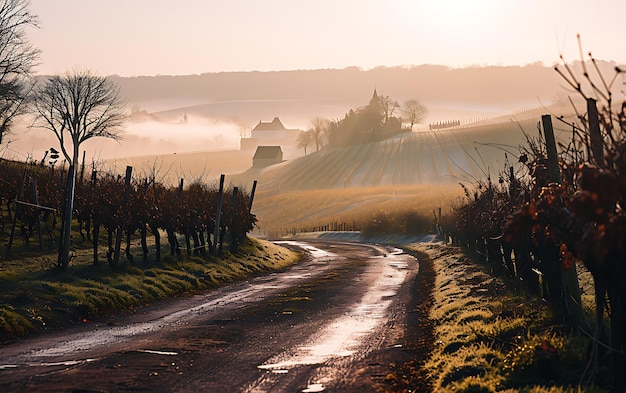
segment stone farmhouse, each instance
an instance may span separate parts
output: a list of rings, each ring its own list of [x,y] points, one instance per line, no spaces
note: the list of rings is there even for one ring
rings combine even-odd
[[[256,149],[257,146],[296,146],[298,135],[303,131],[299,129],[289,129],[284,126],[279,117],[275,117],[271,122],[265,122],[261,121],[252,129],[250,138],[241,138],[241,150],[246,150],[248,151]]]

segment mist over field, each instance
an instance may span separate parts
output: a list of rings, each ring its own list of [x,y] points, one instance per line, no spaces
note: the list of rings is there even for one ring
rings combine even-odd
[[[286,128],[306,130],[311,127],[311,119],[321,117],[333,120],[340,119],[349,111],[366,105],[375,88],[382,95],[402,103],[410,99],[417,99],[428,110],[424,119],[415,129],[426,129],[428,124],[456,120],[466,124],[502,116],[514,118],[517,112],[545,107],[566,100],[569,93],[552,67],[534,64],[525,66],[452,68],[441,66],[383,67],[367,70],[356,68],[268,72],[231,72],[181,76],[128,77],[111,76],[127,103],[128,111],[139,111],[145,115],[128,123],[119,142],[98,138],[84,143],[88,161],[223,150],[239,150],[239,138],[249,136],[251,130],[261,121],[266,122],[279,116]],[[8,139],[14,142],[4,147],[3,158],[38,159],[57,141],[48,130],[28,129],[28,120],[16,126]],[[304,152],[289,151],[286,158],[296,158]],[[615,67],[613,63],[601,62],[600,67],[605,70]],[[185,115],[188,122],[182,122]]]
[[[102,138],[96,138],[85,143],[88,158],[98,160],[158,154],[174,154],[184,152],[225,150],[239,148],[240,126],[236,124],[219,120],[196,117],[190,117],[187,124],[148,121],[139,123],[129,122],[121,133],[122,139],[118,141]],[[42,157],[44,152],[49,148],[58,145],[58,141],[50,131],[24,127],[21,131],[14,134],[9,137],[11,141],[7,155],[15,154],[22,157],[29,155],[36,159]]]

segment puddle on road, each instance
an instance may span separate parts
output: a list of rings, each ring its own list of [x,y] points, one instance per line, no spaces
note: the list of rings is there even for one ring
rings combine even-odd
[[[401,257],[399,253],[385,259],[378,259],[372,267],[371,273],[376,274],[377,279],[354,307],[343,316],[336,319],[327,326],[306,344],[272,358],[257,368],[276,374],[283,374],[298,366],[322,364],[333,359],[351,356],[364,356],[364,342],[370,339],[376,328],[386,321],[388,308],[408,273],[408,263],[406,257]],[[310,385],[302,392],[316,392],[325,389],[321,384]],[[259,380],[254,391],[263,391],[258,389],[266,375]]]
[[[82,365],[80,364],[90,363],[99,360],[97,357],[92,359],[71,360],[56,362],[42,362],[36,363],[14,364],[0,365],[0,370],[11,369],[15,369],[21,367],[48,367],[69,366]]]
[[[404,252],[402,249],[398,248],[392,247],[390,252],[385,252],[381,255],[379,255],[371,258],[385,258],[392,257],[404,254]]]
[[[17,368],[21,366],[14,364],[8,364],[6,365],[0,365],[0,370],[11,369]]]
[[[153,354],[171,356],[176,356],[179,354],[176,352],[161,351],[155,350],[137,350],[137,352]]]
[[[317,260],[323,261],[325,259],[334,258],[336,254],[323,250],[307,244],[295,241],[277,241],[276,244],[286,244],[299,247],[311,254],[311,256]]]
[[[304,393],[311,393],[322,392],[326,389],[325,388],[324,384],[318,383],[313,383],[315,384],[310,384],[303,390],[301,391]]]
[[[404,251],[402,249],[398,248],[394,248],[392,252],[391,251],[390,255],[400,255],[404,253]]]

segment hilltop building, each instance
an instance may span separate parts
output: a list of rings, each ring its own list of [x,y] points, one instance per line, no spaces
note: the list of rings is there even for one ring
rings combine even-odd
[[[280,146],[296,146],[299,133],[303,131],[299,129],[289,129],[284,126],[279,117],[275,117],[271,122],[265,122],[261,121],[250,131],[251,138],[241,138],[241,150],[252,150],[259,146],[279,145]]]
[[[282,150],[280,146],[258,146],[255,153],[253,157],[253,168],[262,168],[279,163],[283,161],[283,154]]]

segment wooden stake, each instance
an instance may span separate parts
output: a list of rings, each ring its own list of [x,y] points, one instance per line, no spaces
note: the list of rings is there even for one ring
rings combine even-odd
[[[585,321],[582,306],[580,290],[576,266],[574,263],[568,268],[563,268],[562,275],[563,287],[566,307],[570,314],[574,325],[578,328],[585,326]],[[561,178],[553,129],[550,115],[543,115],[542,120],[548,157],[548,164],[552,182],[561,183]]]
[[[587,105],[588,117],[590,136],[590,140],[592,156],[589,159],[599,167],[604,167],[603,140],[600,129],[599,118],[596,102],[596,100],[592,98],[587,98]]]
[[[224,187],[225,174],[221,174],[220,179],[218,199],[217,205],[215,225],[214,232],[214,240],[211,254],[216,255],[218,241],[219,237],[220,229],[220,219],[222,206]]]
[[[542,123],[543,127],[546,146],[547,150],[548,168],[550,175],[550,181],[561,184],[561,178],[557,152],[553,128],[552,124],[551,115],[542,115]]]
[[[250,196],[249,204],[248,209],[250,214],[252,207],[254,198],[257,185],[257,180],[254,180]]]

